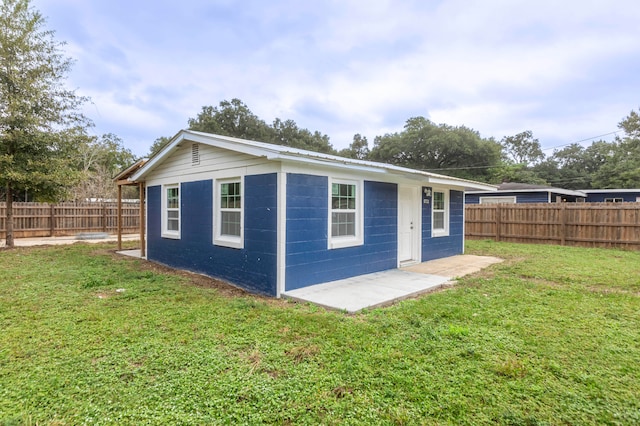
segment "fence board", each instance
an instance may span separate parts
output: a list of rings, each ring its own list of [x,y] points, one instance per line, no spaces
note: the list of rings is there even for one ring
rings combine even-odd
[[[505,204],[467,205],[465,209],[465,234],[468,239],[493,239],[501,241],[569,245],[592,247],[612,247],[640,250],[640,203],[545,203],[543,204]]]
[[[29,202],[13,202],[14,224],[14,238],[57,236],[74,235],[81,232],[106,232],[113,233],[117,231],[117,203],[64,203],[52,204]],[[122,222],[122,233],[139,233],[139,203],[128,203],[123,203]],[[0,238],[6,238],[6,203],[2,202],[0,206]]]

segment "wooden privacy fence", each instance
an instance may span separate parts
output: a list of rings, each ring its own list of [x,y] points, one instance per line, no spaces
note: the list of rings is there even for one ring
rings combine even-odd
[[[545,203],[543,204],[503,204],[467,205],[465,209],[465,236],[470,239],[493,239],[497,241],[552,244],[597,247],[619,248],[640,250],[640,203]]]
[[[52,204],[29,202],[13,202],[14,238],[54,236],[74,235],[81,232],[104,232],[113,233],[117,231],[117,203],[113,202],[97,203],[64,203]],[[122,233],[135,233],[139,231],[139,203],[123,202],[122,207]],[[6,238],[6,202],[1,202],[0,207],[0,238]]]

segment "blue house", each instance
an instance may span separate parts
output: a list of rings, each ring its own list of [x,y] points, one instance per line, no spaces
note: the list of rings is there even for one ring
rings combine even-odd
[[[565,202],[584,202],[588,195],[583,191],[578,191],[540,185],[525,184],[519,183],[504,183],[498,186],[497,191],[470,191],[465,194],[465,204],[485,204],[508,203],[512,204],[517,203],[542,203]]]
[[[316,284],[399,267],[410,264],[462,253],[464,240],[464,189],[491,190],[492,186],[471,181],[384,164],[350,159],[253,141],[183,130],[128,179],[146,185],[146,253],[149,260],[222,279],[252,292],[278,297],[286,291]]]
[[[588,190],[582,190],[586,195],[586,202],[640,202],[640,189],[590,189]]]

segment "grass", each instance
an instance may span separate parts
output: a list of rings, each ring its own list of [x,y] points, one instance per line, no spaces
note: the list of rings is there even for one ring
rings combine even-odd
[[[81,245],[0,251],[0,425],[133,424],[497,424],[511,425],[640,424],[640,252],[470,241],[466,253],[499,256],[506,261],[460,281],[454,288],[352,316],[307,305],[246,295],[196,276],[168,272],[142,261],[114,256],[109,245]]]

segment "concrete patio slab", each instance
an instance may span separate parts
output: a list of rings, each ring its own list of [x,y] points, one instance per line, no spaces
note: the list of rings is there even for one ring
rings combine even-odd
[[[45,237],[16,238],[13,243],[17,247],[25,247],[45,245],[58,245],[73,244],[77,242],[92,243],[112,242],[117,241],[117,235],[108,234],[103,238],[87,238],[87,236],[82,234],[71,236]],[[139,234],[122,234],[122,241],[132,241],[139,240]],[[2,240],[0,242],[0,247],[4,247],[6,241]]]
[[[118,254],[141,259],[146,259],[146,257],[142,257],[141,253],[141,249],[129,249],[127,250],[117,251],[116,253]]]
[[[482,256],[460,255],[426,262],[401,269],[389,270],[315,285],[285,292],[282,296],[296,301],[309,302],[331,309],[343,310],[352,313],[368,308],[385,306],[398,301],[438,289],[457,278],[480,270],[488,266],[503,261],[499,258]]]

